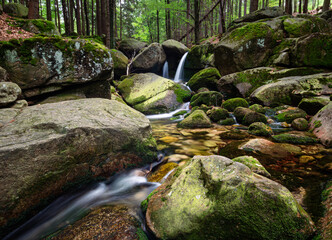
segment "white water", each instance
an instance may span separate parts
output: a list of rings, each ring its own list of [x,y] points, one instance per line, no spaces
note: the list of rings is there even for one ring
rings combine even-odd
[[[61,197],[54,202],[23,225],[5,237],[4,240],[14,239],[17,240],[30,240],[39,239],[52,233],[79,219],[92,208],[103,205],[110,204],[124,204],[128,206],[135,207],[139,206],[142,201],[156,188],[161,184],[148,182],[146,177],[140,176],[141,170],[135,170],[128,173],[117,176],[114,181],[109,184],[105,182],[99,184],[94,188],[75,195]]]
[[[178,83],[182,81],[183,81],[184,77],[184,65],[186,58],[188,54],[188,52],[184,54],[181,59],[177,69],[176,72],[174,79],[174,82]]]
[[[185,110],[188,112],[189,110],[189,105],[190,103],[188,102],[183,104],[182,104],[179,108],[169,113],[160,114],[150,115],[146,115],[147,118],[152,120],[161,119],[165,119],[173,117],[173,115],[177,113],[178,112]]]
[[[169,78],[169,74],[168,63],[166,60],[163,67],[163,77],[165,78]]]

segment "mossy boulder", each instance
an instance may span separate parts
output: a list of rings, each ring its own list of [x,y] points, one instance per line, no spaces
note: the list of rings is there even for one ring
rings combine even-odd
[[[91,40],[77,39],[79,40],[66,39],[58,37],[36,37],[20,40],[14,39],[9,42],[0,41],[0,65],[8,72],[8,80],[16,83],[20,86],[24,93],[26,89],[32,90],[36,88],[44,88],[49,87],[48,92],[57,91],[63,87],[95,81],[102,81],[110,78],[113,68],[113,63],[110,52],[106,47]]]
[[[27,17],[28,15],[28,8],[25,6],[21,4],[17,3],[8,3],[4,5],[3,11],[8,14],[13,16],[20,17]]]
[[[266,110],[262,105],[258,104],[254,104],[250,106],[249,109],[254,111],[260,113],[264,114],[266,111]]]
[[[218,122],[220,123],[218,124],[223,125],[232,125],[236,124],[236,120],[235,122],[234,118],[227,118]]]
[[[263,8],[245,15],[244,17],[239,18],[235,20],[231,23],[231,26],[235,24],[247,22],[253,22],[262,19],[274,18],[285,15],[284,9],[281,7],[267,7]]]
[[[234,111],[233,113],[236,119],[239,123],[242,123],[245,116],[247,114],[251,112],[254,112],[248,108],[242,107],[237,107]]]
[[[292,128],[296,129],[294,130],[304,131],[308,129],[309,125],[308,121],[304,118],[297,118],[293,120],[291,124]]]
[[[183,120],[180,122],[179,122],[177,126],[181,128],[208,128],[212,126],[211,122],[209,118],[205,113],[203,110],[197,110],[193,112]]]
[[[140,51],[142,48],[149,46],[145,43],[137,40],[135,39],[129,38],[121,41],[119,46],[119,50],[122,52],[130,59],[134,58]]]
[[[296,17],[292,18],[288,18],[283,22],[284,28],[284,29],[287,33],[289,37],[294,38],[299,37],[313,33],[318,32],[329,32],[329,28],[326,20],[316,17],[311,17],[305,16],[307,17],[303,18],[300,17],[304,15],[299,15]]]
[[[52,36],[53,35],[60,35],[56,26],[54,22],[42,19],[24,19],[16,18],[10,23],[25,30],[36,34],[40,34]]]
[[[162,46],[165,52],[168,65],[169,72],[171,76],[174,76],[180,61],[182,57],[185,53],[189,51],[189,49],[183,44],[173,39],[171,39],[164,41],[162,44]]]
[[[196,156],[180,171],[173,175],[171,179],[159,187],[149,201],[146,217],[148,226],[160,239],[292,239],[305,239],[311,235],[315,229],[314,225],[309,216],[297,202],[288,189],[276,182],[255,173],[242,163],[235,162],[225,157],[212,155],[213,156]]]
[[[122,76],[127,74],[127,68],[128,62],[129,62],[127,57],[120,51],[115,49],[111,49],[110,53],[113,60],[114,73],[114,77],[117,79],[118,79]]]
[[[225,119],[229,117],[229,113],[226,109],[218,107],[216,107],[212,108],[213,109],[207,111],[207,114],[210,119],[214,122],[218,122],[219,121]]]
[[[256,122],[267,123],[267,117],[263,114],[252,111],[248,112],[243,118],[243,119],[242,123],[247,126],[251,125],[251,124]]]
[[[268,137],[272,135],[273,133],[272,128],[267,125],[261,122],[255,122],[249,125],[248,132],[251,134],[259,136],[264,136]]]
[[[5,107],[15,102],[21,93],[21,89],[20,88],[17,84],[10,82],[0,82],[0,107]]]
[[[314,115],[321,109],[325,106],[330,103],[330,101],[329,97],[313,97],[311,98],[303,98],[299,104],[298,106],[299,108],[304,110],[308,115]]]
[[[217,88],[217,82],[220,78],[221,76],[218,70],[215,68],[209,67],[211,68],[207,68],[200,71],[191,77],[189,81],[188,80],[188,85],[192,91],[196,91],[203,87],[207,88],[210,90],[215,91],[219,90]]]
[[[123,97],[125,101],[136,109],[146,114],[152,114],[168,112],[175,109],[180,106],[183,102],[189,100],[191,95],[189,91],[190,90],[182,89],[180,85],[171,80],[164,78],[153,73],[143,73],[139,74],[134,74],[129,76],[120,82],[118,88]]]
[[[2,166],[0,181],[2,192],[0,199],[0,220],[1,234],[10,229],[9,224],[14,224],[14,219],[18,220],[23,212],[29,217],[37,212],[27,211],[41,204],[46,204],[48,199],[53,198],[64,192],[69,185],[75,187],[81,182],[87,181],[99,176],[109,177],[115,172],[124,170],[126,167],[142,165],[156,158],[156,141],[151,137],[152,132],[149,120],[141,113],[119,102],[112,100],[94,98],[31,106],[21,110],[15,109],[0,109],[0,122],[4,125],[0,130],[0,159],[6,159],[7,164]],[[129,157],[120,157],[121,152],[125,152]],[[115,154],[120,154],[118,158]]]
[[[225,139],[238,140],[242,140],[247,138],[251,136],[246,132],[248,131],[245,131],[237,129],[234,129],[229,131],[224,132],[219,135],[221,139]]]
[[[295,119],[300,118],[304,118],[307,116],[306,112],[301,109],[297,108],[287,108],[287,109],[279,111],[277,113],[276,117],[279,122],[285,122],[290,123]]]
[[[271,176],[271,175],[257,159],[251,156],[242,156],[234,158],[233,157],[232,161],[238,162],[243,164],[247,166],[253,172],[259,174],[268,178],[272,177]]]
[[[7,81],[8,76],[7,72],[4,68],[0,67],[0,82],[4,82]]]
[[[273,140],[280,143],[284,143],[299,144],[310,144],[319,143],[319,140],[316,138],[304,135],[294,134],[286,133],[281,134],[272,136]]]
[[[320,140],[324,145],[328,147],[332,147],[332,120],[331,122],[332,116],[332,102],[330,102],[330,103],[321,109],[310,121],[310,129],[316,137],[320,139]]]
[[[248,108],[249,106],[248,102],[244,99],[242,98],[231,98],[233,99],[229,99],[224,102],[223,101],[222,107],[226,109],[231,112],[233,112],[237,107],[241,107]]]
[[[149,72],[158,73],[162,70],[164,62],[166,61],[166,56],[164,51],[162,47],[159,43],[152,43],[147,47],[141,50],[141,52],[133,59],[131,64],[130,67],[130,72],[133,73],[142,73]]]
[[[208,92],[203,92],[196,94],[191,98],[190,103],[192,107],[199,106],[202,104],[204,104],[208,106],[220,106],[222,102],[223,96],[221,93],[214,91],[210,91]]]

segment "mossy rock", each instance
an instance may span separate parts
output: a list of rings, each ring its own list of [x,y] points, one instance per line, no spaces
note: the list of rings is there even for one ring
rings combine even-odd
[[[13,16],[20,17],[27,17],[28,15],[28,11],[29,11],[27,7],[21,4],[17,3],[8,3],[6,4],[5,5],[3,11],[8,14]]]
[[[242,131],[238,129],[234,129],[234,130],[227,131],[220,134],[219,135],[221,139],[225,139],[240,140],[246,139],[247,138],[251,136],[245,131]]]
[[[238,156],[240,157],[233,158],[232,161],[238,162],[243,164],[250,168],[251,170],[252,171],[256,173],[264,176],[270,178],[271,176],[271,175],[257,159],[251,156]]]
[[[180,122],[179,122],[177,126],[180,128],[207,128],[212,127],[211,121],[205,113],[205,112],[201,110],[197,110],[193,112],[190,115]]]
[[[217,122],[223,119],[225,119],[229,117],[229,113],[226,109],[218,107],[214,107],[216,108],[212,108],[212,109],[207,111],[207,114],[210,119],[214,122]]]
[[[204,104],[208,106],[220,106],[222,102],[223,96],[221,93],[214,91],[211,91],[207,92],[203,92],[196,94],[191,98],[190,103],[192,107],[197,106],[201,106],[199,105]]]
[[[236,120],[235,122],[234,118],[227,118],[218,122],[220,123],[218,124],[223,125],[232,125],[236,124]]]
[[[283,23],[284,27],[284,29],[291,38],[301,37],[302,36],[316,32],[329,32],[328,24],[327,24],[326,20],[319,18],[315,17],[309,18],[301,18],[301,16],[298,16],[294,18],[290,18],[286,19]]]
[[[260,113],[259,113],[252,111],[248,113],[244,116],[243,120],[243,124],[247,126],[251,125],[253,123],[258,122],[267,123],[267,119],[266,116]]]
[[[113,62],[114,72],[115,77],[118,79],[122,76],[127,74],[127,66],[129,61],[127,57],[120,51],[112,48],[110,52],[112,57]]]
[[[251,112],[254,112],[248,108],[242,107],[237,107],[234,111],[233,113],[237,121],[237,122],[242,123],[245,115]]]
[[[248,133],[259,136],[264,136],[268,137],[272,135],[273,133],[272,128],[267,125],[261,122],[255,122],[251,124],[250,125],[248,129]]]
[[[119,46],[119,50],[122,52],[130,59],[132,58],[139,53],[142,48],[149,46],[145,43],[132,38],[128,38],[121,41]]]
[[[275,140],[274,141],[281,143],[302,144],[312,144],[319,143],[319,140],[316,138],[301,135],[284,133],[285,134],[281,134],[273,136],[271,137]]]
[[[306,112],[301,109],[297,108],[295,109],[290,109],[282,110],[282,111],[277,113],[276,117],[278,121],[283,122],[291,123],[294,119],[301,118],[305,118],[307,116]]]
[[[265,114],[266,110],[262,105],[258,104],[254,104],[250,106],[249,109],[259,113]]]
[[[42,19],[26,19],[14,18],[14,20],[12,23],[12,24],[25,30],[32,33],[46,35],[50,36],[55,35],[60,35],[56,26],[54,23],[54,22]]]
[[[308,121],[304,118],[297,118],[293,120],[291,124],[292,128],[296,129],[294,130],[304,131],[308,129],[309,125]]]
[[[233,99],[229,99],[224,102],[223,101],[222,107],[226,109],[231,112],[233,112],[237,107],[241,107],[248,108],[249,106],[248,102],[244,99],[242,98],[231,98]]]
[[[214,91],[218,90],[217,87],[217,82],[220,78],[221,76],[218,70],[215,68],[209,67],[211,68],[207,68],[200,71],[193,76],[192,76],[188,82],[188,85],[192,91],[196,91],[203,87],[205,87],[209,89]]]
[[[188,53],[185,64],[184,65],[185,69],[198,70],[205,69],[203,68],[209,67],[213,67],[214,65],[214,59],[213,50],[214,48],[212,44],[208,43],[205,44],[193,46]]]
[[[327,96],[327,98],[321,97],[314,97],[310,98],[303,98],[299,104],[298,107],[303,110],[309,115],[314,115],[321,109],[328,104],[329,104],[330,100]]]

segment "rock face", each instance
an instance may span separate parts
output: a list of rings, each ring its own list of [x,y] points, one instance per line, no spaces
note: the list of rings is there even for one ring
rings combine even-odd
[[[21,90],[17,84],[10,82],[0,82],[0,107],[4,107],[9,105],[10,104],[15,102],[20,94],[21,94]]]
[[[113,65],[110,50],[99,44],[90,40],[76,40],[62,39],[59,37],[36,37],[23,40],[20,42],[16,40],[9,42],[4,42],[0,43],[0,65],[7,70],[9,81],[16,83],[20,86],[24,93],[26,89],[40,89],[33,94],[46,93],[56,91],[66,86],[76,84],[80,84],[92,81],[103,80],[108,79],[111,75]]]
[[[8,76],[7,71],[1,67],[0,68],[0,82],[6,81]]]
[[[111,49],[110,53],[114,64],[114,74],[115,78],[119,79],[121,76],[126,75],[127,71],[128,59],[121,51],[115,49]]]
[[[119,50],[125,54],[130,59],[137,55],[141,49],[148,46],[146,43],[139,41],[135,39],[130,38],[128,39],[122,40],[120,43]]]
[[[203,110],[197,110],[193,112],[187,117],[179,123],[178,122],[178,127],[183,128],[208,128],[212,126],[211,122],[209,118],[205,113]]]
[[[174,174],[173,178],[156,189],[149,202],[146,215],[147,223],[150,229],[155,233],[158,238],[167,239],[305,239],[313,233],[314,229],[313,223],[308,215],[297,202],[289,191],[281,185],[269,179],[254,173],[246,166],[242,164],[221,156],[195,156],[186,167]]]
[[[315,17],[311,17],[311,15],[304,15],[300,14],[293,18],[289,18],[287,19],[283,22],[284,28],[288,36],[292,38],[299,37],[313,33],[318,32],[329,32],[329,28],[326,21],[323,19]]]
[[[319,138],[324,145],[328,147],[332,147],[332,120],[331,122],[332,116],[332,105],[331,101],[328,105],[323,108],[311,119],[310,124],[310,129],[312,129],[314,134]]]
[[[328,104],[329,104],[330,100],[329,97],[313,97],[311,98],[303,98],[299,104],[298,106],[299,108],[304,110],[308,115],[314,115],[322,108]]]
[[[191,90],[196,91],[203,87],[207,88],[210,90],[215,91],[219,90],[217,88],[217,83],[221,76],[219,72],[216,68],[209,67],[200,71],[191,77],[189,81],[188,82],[188,86],[189,86]]]
[[[176,84],[171,80],[164,78],[152,73],[147,73],[145,74],[137,74],[131,75],[123,80],[119,85],[118,88],[127,103],[134,107],[136,109],[146,114],[154,114],[159,113],[168,112],[175,109],[181,105],[185,99],[190,98],[190,91],[181,89],[180,85]]]
[[[164,51],[162,47],[159,43],[152,43],[152,44],[142,50],[133,60],[131,66],[131,73],[150,72],[157,73],[161,71],[164,63],[166,60],[166,56]]]
[[[21,4],[17,3],[9,3],[5,4],[3,11],[8,14],[18,17],[27,17],[28,15],[28,8]]]
[[[142,151],[153,160],[155,143],[151,136],[151,129],[149,121],[144,115],[117,101],[104,99],[83,99],[71,101],[27,107],[22,110],[12,109],[0,109],[0,123],[4,125],[0,129],[0,164],[1,168],[0,177],[1,190],[0,203],[0,226],[3,227],[29,208],[36,206],[49,197],[62,193],[67,185],[78,183],[93,177],[103,175],[108,176],[117,171],[123,170],[126,166],[143,164],[141,158],[135,157]],[[134,153],[131,158],[116,158],[115,154],[123,150]],[[1,233],[6,232],[2,228]]]

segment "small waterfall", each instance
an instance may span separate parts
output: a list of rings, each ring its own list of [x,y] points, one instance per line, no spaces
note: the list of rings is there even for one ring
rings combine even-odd
[[[186,58],[188,54],[188,52],[184,54],[181,59],[177,69],[176,72],[174,79],[174,82],[178,83],[182,81],[184,78],[184,65]]]
[[[163,67],[163,77],[165,78],[169,78],[169,74],[168,63],[166,60]]]
[[[179,107],[179,108],[169,113],[160,114],[150,115],[146,115],[147,118],[151,120],[162,119],[166,119],[170,118],[175,114],[181,111],[186,110],[187,112],[189,111],[189,107],[190,103],[188,102],[183,104]]]

